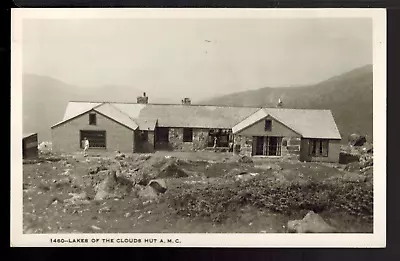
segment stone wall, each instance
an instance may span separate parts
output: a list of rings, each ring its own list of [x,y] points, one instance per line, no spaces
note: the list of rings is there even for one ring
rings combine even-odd
[[[207,129],[193,129],[193,149],[196,150],[201,150],[207,148],[208,138],[209,130]]]
[[[239,135],[234,135],[234,147],[236,144],[240,145],[240,155],[252,156],[252,137],[245,136]]]
[[[183,128],[170,128],[169,131],[169,143],[172,150],[185,151],[193,151],[205,149],[207,146],[208,133],[208,129],[193,128],[193,137],[192,142],[184,142],[183,139]]]

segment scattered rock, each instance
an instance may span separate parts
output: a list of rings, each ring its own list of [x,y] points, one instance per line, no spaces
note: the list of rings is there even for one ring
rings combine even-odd
[[[106,212],[110,212],[111,211],[111,207],[106,206],[100,209],[99,210],[98,212],[101,213]]]
[[[243,181],[247,181],[253,178],[255,178],[253,177],[259,174],[257,173],[246,173],[248,174],[237,175],[235,178],[235,180],[239,181],[239,180]]]
[[[241,156],[238,160],[239,163],[253,163],[253,159],[252,161],[251,157],[244,155],[245,156]]]
[[[182,169],[177,165],[175,160],[170,160],[161,167],[157,177],[162,178],[175,178],[188,177],[188,174]]]
[[[149,186],[153,188],[157,193],[165,193],[167,190],[167,185],[165,181],[166,180],[159,179],[155,179],[157,180],[151,180],[148,185]]]
[[[149,200],[156,199],[158,197],[159,193],[153,188],[149,186],[147,186],[147,187],[139,191],[138,190],[138,195],[140,198]],[[143,202],[143,205],[145,205],[145,202]]]
[[[118,153],[115,157],[116,160],[122,160],[126,158],[126,155],[122,153]]]
[[[78,194],[74,193],[70,193],[69,195],[73,196],[70,198],[65,200],[64,203],[67,203],[67,205],[76,205],[89,204],[88,196],[87,196],[86,192],[83,192]]]
[[[232,170],[227,173],[227,176],[232,176],[243,175],[248,173],[247,171],[243,171],[237,168],[233,168]]]
[[[312,211],[311,211],[307,213],[307,215],[301,220],[293,220],[288,222],[287,228],[289,233],[331,233],[335,232],[335,229],[324,221],[322,217]]]
[[[94,225],[91,226],[92,229],[97,231],[101,230],[101,228]]]
[[[107,169],[108,168],[103,165],[101,165],[99,166],[90,167],[88,173],[91,174],[96,174],[100,172],[101,171],[106,171]]]

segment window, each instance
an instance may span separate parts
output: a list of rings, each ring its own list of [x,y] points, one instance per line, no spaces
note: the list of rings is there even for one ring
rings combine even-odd
[[[311,139],[309,145],[309,154],[310,156],[319,157],[328,157],[328,152],[329,144],[328,140],[320,139]]]
[[[208,147],[213,147],[215,142],[217,147],[229,147],[229,142],[232,142],[232,131],[229,129],[211,129],[209,130],[208,139]]]
[[[106,131],[91,131],[81,130],[80,133],[80,147],[83,148],[83,139],[86,137],[88,139],[89,143],[89,148],[106,148]]]
[[[265,120],[265,131],[271,131],[272,127],[272,121],[270,120]]]
[[[193,140],[193,129],[191,128],[184,128],[183,131],[183,142],[192,142]]]
[[[96,125],[97,123],[96,114],[94,113],[90,113],[89,116],[89,125]]]
[[[164,127],[160,127],[156,129],[156,141],[159,142],[169,142],[169,128]]]

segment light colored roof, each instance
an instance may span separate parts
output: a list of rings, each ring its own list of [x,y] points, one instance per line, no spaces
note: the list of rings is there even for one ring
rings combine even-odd
[[[134,120],[139,126],[139,130],[149,130],[154,131],[155,128],[157,123],[157,119],[144,119],[138,118]]]
[[[269,115],[285,125],[305,138],[342,139],[332,114],[330,110],[318,110],[296,109],[272,108],[263,108],[236,125],[232,129],[233,133],[237,133]]]
[[[149,104],[142,108],[139,114],[139,118],[158,118],[158,126],[163,127],[179,127],[202,128],[232,128],[237,123],[258,110],[257,108],[241,107],[226,107],[212,106],[190,105],[161,105]]]
[[[149,105],[144,104],[140,104],[124,103],[113,103],[114,106],[120,110],[124,112],[130,117],[133,119],[135,119],[139,118],[139,115],[142,109]]]
[[[135,131],[138,127],[138,124],[132,119],[127,115],[112,104],[108,103],[79,102],[70,102],[67,107],[64,116],[63,120],[53,125],[52,128],[70,120],[78,116],[93,110],[108,117],[121,124]]]
[[[98,106],[103,103],[84,102],[86,103],[78,102],[69,102],[66,109],[64,114],[63,121],[66,121],[90,110],[97,106]]]
[[[94,110],[112,119],[129,128],[133,130],[136,130],[139,126],[136,122],[127,115],[115,107],[111,104],[107,103],[105,103],[93,109]]]
[[[235,126],[232,127],[232,132],[235,133],[236,133],[259,121],[267,116],[264,110],[263,109],[259,109],[254,113],[247,117],[242,121],[238,122]]]
[[[66,110],[65,110],[63,119],[52,126],[50,127],[52,128],[72,119],[91,110],[96,107],[101,105],[103,103],[89,102],[76,102],[72,101],[68,103]]]
[[[127,103],[103,103],[111,105],[133,120],[139,127],[139,129],[154,129],[156,123],[161,127],[180,127],[203,128],[231,128],[237,123],[258,110],[260,108],[248,107],[232,107],[214,106],[192,105],[170,104],[149,104]],[[93,109],[97,109],[102,107],[102,103],[92,102],[70,102],[67,107],[63,121],[53,125],[53,127]],[[82,106],[78,107],[80,103]],[[102,109],[105,110],[107,106]]]
[[[269,115],[306,138],[316,138],[341,139],[341,137],[332,114],[330,110],[316,110],[273,108],[237,107],[211,106],[199,105],[163,104],[114,103],[103,102],[70,102],[67,107],[63,121],[53,126],[55,126],[93,109],[134,130],[138,128],[142,130],[154,130],[155,126],[166,127],[212,128],[232,129],[234,134]]]

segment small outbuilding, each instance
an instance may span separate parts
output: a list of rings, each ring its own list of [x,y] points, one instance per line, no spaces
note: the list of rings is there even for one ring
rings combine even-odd
[[[23,159],[37,158],[38,156],[38,137],[37,133],[31,133],[27,134],[23,134],[22,145]]]

